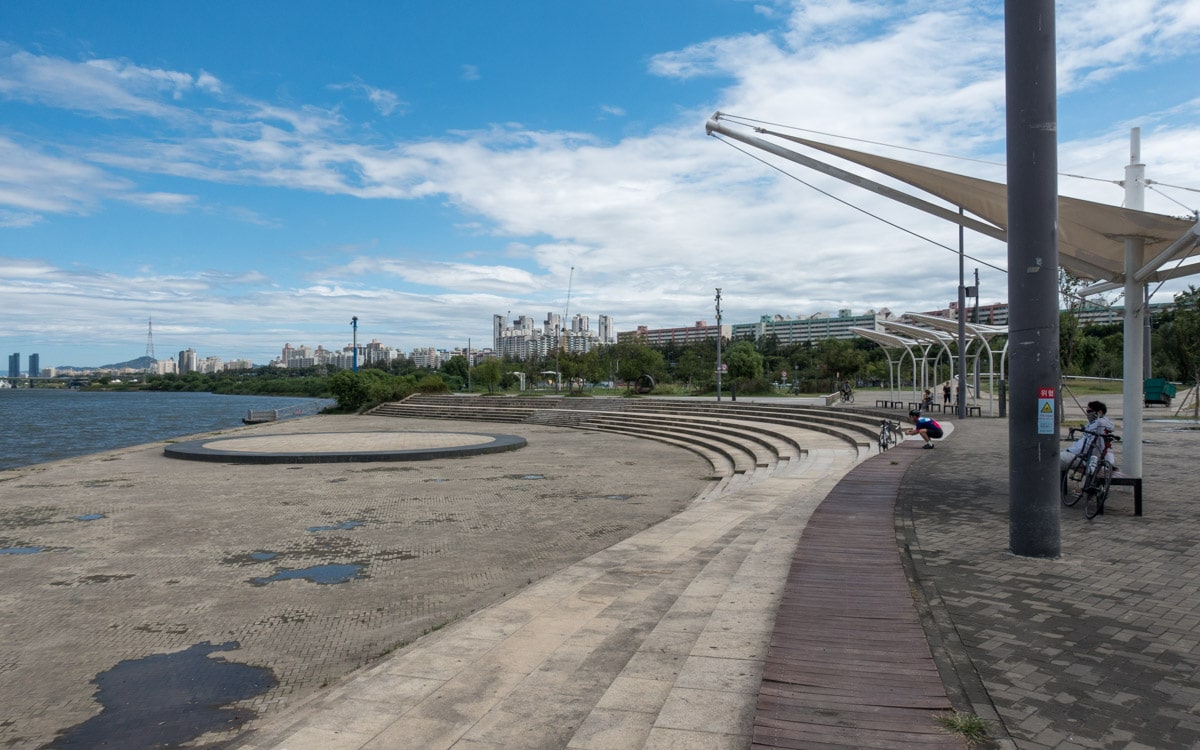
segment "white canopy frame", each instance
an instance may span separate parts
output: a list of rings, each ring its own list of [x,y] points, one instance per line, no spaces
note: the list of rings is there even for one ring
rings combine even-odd
[[[929,351],[933,346],[940,346],[942,352],[952,359],[952,350],[949,345],[953,342],[953,338],[937,330],[924,328],[894,320],[880,321],[880,325],[892,330],[906,335],[917,340],[927,342],[922,352],[922,365],[919,385],[914,372],[914,401],[921,401],[919,394],[921,390],[932,387],[931,370],[931,362],[935,364],[940,355],[930,358]]]
[[[916,370],[916,359],[912,349],[919,346],[917,341],[872,329],[857,327],[852,327],[848,330],[880,345],[887,357],[889,369],[889,392],[890,400],[898,401],[901,371],[905,353],[913,363],[914,374]],[[903,352],[898,359],[893,359],[891,350],[899,350]]]
[[[965,328],[967,340],[966,352],[969,357],[973,356],[976,381],[976,393],[979,394],[980,357],[986,353],[989,394],[996,394],[996,365],[999,364],[999,380],[1005,380],[1005,368],[1009,343],[1007,326],[997,326],[984,324],[966,323]],[[957,322],[946,318],[920,313],[906,313],[903,317],[924,325],[938,329],[948,333],[957,333]],[[991,340],[999,336],[1005,336],[1004,346],[998,351],[991,348]],[[989,415],[994,417],[995,401],[989,397]],[[978,344],[973,355],[970,350],[973,344]]]

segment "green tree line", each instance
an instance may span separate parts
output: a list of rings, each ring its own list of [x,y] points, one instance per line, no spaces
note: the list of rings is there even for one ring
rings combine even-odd
[[[151,375],[144,383],[119,385],[165,391],[204,391],[223,394],[335,398],[340,411],[354,412],[416,393],[471,391],[490,394],[515,390],[523,380],[528,387],[554,388],[565,393],[579,393],[601,384],[632,391],[637,383],[652,380],[658,393],[701,394],[717,390],[716,341],[656,347],[634,341],[598,347],[586,353],[564,352],[541,359],[520,361],[490,358],[471,368],[464,356],[453,356],[436,371],[416,368],[410,359],[400,358],[384,366],[368,365],[357,371],[330,371],[323,367],[300,369],[263,368],[207,374]],[[845,379],[860,387],[890,383],[889,363],[883,349],[865,338],[825,340],[786,345],[772,336],[724,343],[722,387],[729,392],[747,395],[777,393],[784,384],[796,393],[830,393]],[[1151,328],[1152,375],[1188,385],[1200,382],[1200,290],[1193,287],[1175,296],[1174,308],[1154,315]],[[1063,374],[1107,378],[1122,378],[1123,335],[1121,325],[1080,325],[1077,303],[1066,303],[1060,317],[1060,354]],[[932,380],[937,383],[950,378],[950,364],[941,360]],[[898,373],[903,381],[914,379],[911,362]],[[1071,300],[1072,281],[1068,276],[1063,283],[1064,300]],[[992,341],[997,351],[1004,343],[1002,338]]]

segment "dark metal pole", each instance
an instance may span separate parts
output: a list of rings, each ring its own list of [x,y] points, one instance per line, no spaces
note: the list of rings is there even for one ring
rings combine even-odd
[[[717,365],[716,370],[717,402],[721,401],[722,377],[722,352],[721,329],[722,313],[720,305],[721,301],[721,289],[716,287],[715,306],[717,329]]]
[[[1013,554],[1030,557],[1057,557],[1061,554],[1059,478],[1059,416],[1054,401],[1060,381],[1057,287],[1057,177],[1055,17],[1054,0],[1005,0],[1008,208],[1008,284],[1010,311],[1010,375],[1009,466],[1010,549]]]
[[[957,418],[966,419],[966,388],[967,382],[966,373],[965,316],[964,256],[965,246],[963,225],[960,221],[958,226],[959,240],[959,278],[957,302],[958,321],[957,342],[957,369],[958,375],[956,388],[957,396]],[[962,206],[959,210],[960,217],[964,214]]]

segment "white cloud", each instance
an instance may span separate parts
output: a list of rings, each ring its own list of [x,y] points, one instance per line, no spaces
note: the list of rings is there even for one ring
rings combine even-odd
[[[572,310],[616,315],[619,326],[685,324],[711,317],[713,287],[724,288],[728,319],[888,306],[897,311],[941,307],[954,297],[958,263],[952,253],[860,213],[703,134],[704,119],[715,109],[804,128],[940,152],[1003,160],[1004,114],[1003,27],[998,3],[829,1],[759,4],[764,17],[787,16],[773,34],[732,34],[652,57],[649,75],[724,82],[709,103],[651,131],[613,142],[585,132],[545,132],[505,123],[414,141],[365,140],[342,111],[238,98],[205,72],[195,77],[113,61],[78,63],[15,52],[0,60],[0,96],[99,113],[138,113],[162,118],[163,130],[152,139],[133,136],[61,151],[0,138],[0,224],[21,226],[52,212],[86,213],[112,198],[180,209],[200,203],[191,190],[149,189],[156,176],[391,201],[436,198],[455,208],[458,235],[501,237],[506,250],[489,252],[459,238],[429,240],[428,259],[389,257],[389,244],[349,252],[349,261],[334,267],[326,257],[295,269],[309,285],[294,289],[274,278],[257,292],[248,281],[201,274],[96,277],[42,269],[35,282],[0,269],[0,291],[9,306],[28,309],[13,324],[32,326],[37,316],[96,299],[93,316],[66,314],[62,326],[77,333],[101,321],[135,320],[154,307],[205,323],[208,339],[186,344],[217,347],[252,309],[263,334],[244,338],[272,351],[305,320],[331,321],[328,336],[344,337],[349,315],[358,315],[396,345],[445,345],[484,331],[494,312],[539,315],[562,308],[574,265]],[[1101,5],[1071,0],[1058,3],[1060,88],[1101,94],[1118,73],[1188,51],[1181,44],[1200,27],[1200,0],[1106,0]],[[1194,184],[1200,147],[1196,102],[1182,94],[1175,109],[1146,114],[1143,153],[1162,183]],[[956,228],[872,195],[756,153],[791,174],[945,246],[957,243]],[[1111,123],[1101,133],[1059,144],[1063,171],[1118,178],[1127,156],[1128,123]],[[335,86],[365,97],[385,115],[405,107],[394,94],[356,82]],[[1071,192],[1117,204],[1113,184],[1063,182]],[[968,234],[968,252],[1003,265],[1004,248]],[[1005,298],[1005,277],[983,267],[984,303]],[[953,169],[1003,180],[1003,170],[958,162]],[[216,209],[279,226],[251,208]],[[888,150],[889,155],[946,165],[944,158]],[[187,101],[196,90],[215,97],[202,110]],[[1150,194],[1155,210],[1182,211]],[[608,115],[625,116],[621,106],[597,105]],[[466,64],[462,79],[479,80],[479,70]],[[96,93],[74,91],[95,82]]]
[[[347,90],[355,92],[369,101],[383,116],[388,116],[399,110],[402,115],[407,105],[395,93],[381,88],[370,86],[361,81],[357,80],[349,83],[334,84],[329,87],[335,90]]]
[[[23,213],[87,213],[97,205],[104,195],[127,190],[131,184],[126,180],[115,178],[84,160],[57,156],[38,149],[25,146],[0,135],[0,205],[16,209]]]
[[[196,196],[164,192],[156,192],[152,193],[129,193],[119,196],[121,200],[152,210],[167,213],[182,213],[196,203]]]
[[[182,72],[142,67],[123,60],[96,59],[78,63],[59,58],[37,55],[0,46],[0,93],[6,97],[110,117],[142,115],[169,119],[183,117],[187,111],[179,106],[186,94],[198,87],[207,92],[220,91],[220,81],[204,72],[199,79]]]

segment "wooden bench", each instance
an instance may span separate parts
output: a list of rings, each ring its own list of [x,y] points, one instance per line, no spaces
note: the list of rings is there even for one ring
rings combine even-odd
[[[981,410],[982,412],[981,406],[973,406],[967,405],[967,416],[982,416]]]

